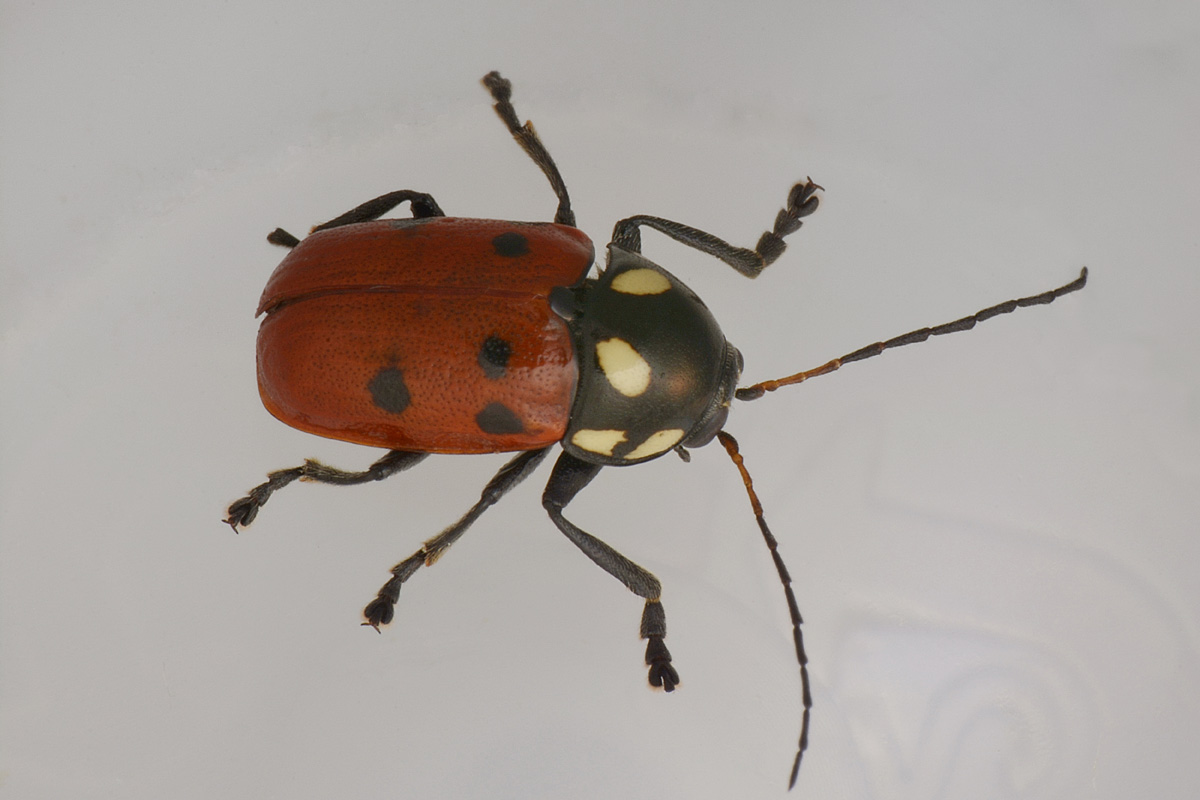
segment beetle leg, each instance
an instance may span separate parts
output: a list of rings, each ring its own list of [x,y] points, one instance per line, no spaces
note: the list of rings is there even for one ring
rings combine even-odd
[[[277,228],[267,235],[267,240],[269,243],[288,248],[290,249],[295,247],[300,243],[299,239],[289,232],[281,228]]]
[[[398,190],[367,201],[340,216],[312,228],[313,232],[377,219],[403,202],[409,201],[413,218],[424,218],[445,216],[433,197],[428,194],[411,190]]]
[[[611,244],[630,252],[641,253],[640,226],[644,225],[659,231],[684,244],[724,261],[742,274],[752,278],[777,259],[786,249],[785,237],[798,230],[802,224],[802,218],[811,215],[820,204],[816,191],[823,189],[809,178],[791,187],[786,206],[777,214],[773,229],[763,233],[753,250],[734,246],[716,236],[680,223],[652,216],[636,216],[621,220],[615,225]]]
[[[564,452],[558,458],[543,496],[543,505],[555,525],[595,563],[646,601],[640,628],[640,637],[648,640],[645,660],[649,670],[649,683],[670,693],[679,682],[679,677],[671,662],[671,656],[664,642],[666,632],[665,615],[660,601],[661,585],[656,577],[600,540],[580,529],[563,516],[562,510],[598,473],[602,466],[589,463]]]
[[[496,101],[494,108],[514,138],[526,153],[539,167],[548,179],[559,202],[554,221],[560,224],[576,227],[576,222],[564,181],[555,163],[538,136],[531,122],[520,123],[511,101],[512,84],[494,70],[483,77],[482,82]]]
[[[337,485],[351,485],[383,480],[418,463],[426,457],[426,453],[391,450],[363,472],[350,472],[331,467],[314,460],[307,460],[302,466],[269,473],[267,481],[251,490],[248,495],[232,503],[227,510],[227,517],[224,521],[237,531],[239,527],[249,526],[256,517],[260,509],[274,492],[298,479]]]
[[[392,568],[392,577],[381,588],[374,599],[364,609],[365,624],[378,630],[380,625],[386,625],[392,621],[401,585],[422,566],[432,566],[441,556],[487,508],[496,503],[501,497],[527,477],[541,462],[549,452],[549,447],[522,452],[505,464],[482,491],[480,500],[459,520],[436,536],[426,541],[418,551]]]

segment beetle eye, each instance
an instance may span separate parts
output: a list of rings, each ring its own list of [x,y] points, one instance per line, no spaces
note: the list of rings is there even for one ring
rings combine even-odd
[[[709,407],[689,432],[683,443],[688,447],[699,447],[709,443],[724,426],[744,362],[741,354],[736,347],[726,341],[720,383],[712,398]]]
[[[726,403],[714,408],[710,414],[698,425],[692,431],[683,443],[686,447],[693,448],[700,447],[709,443],[724,426],[729,413],[729,405]]]

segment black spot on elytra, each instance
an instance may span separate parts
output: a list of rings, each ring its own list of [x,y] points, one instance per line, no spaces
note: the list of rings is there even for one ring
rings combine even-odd
[[[495,253],[500,256],[514,258],[524,255],[529,252],[528,242],[525,236],[516,232],[506,232],[493,238],[492,243]]]
[[[368,388],[371,394],[373,402],[376,406],[392,414],[400,414],[410,405],[411,397],[404,380],[402,371],[395,367],[385,367],[377,372],[369,383]]]
[[[480,429],[486,433],[497,435],[522,433],[524,429],[521,421],[515,413],[502,403],[492,402],[476,415],[476,421]]]
[[[505,374],[508,363],[512,353],[512,346],[505,340],[495,335],[491,335],[485,340],[478,354],[478,362],[483,370],[486,377],[492,380],[497,380]]]

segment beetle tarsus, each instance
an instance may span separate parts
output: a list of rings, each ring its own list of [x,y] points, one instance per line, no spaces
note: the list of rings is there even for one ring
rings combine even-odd
[[[789,192],[787,205],[777,213],[776,219],[772,230],[763,233],[755,247],[755,251],[761,258],[763,267],[770,265],[786,250],[785,237],[799,230],[802,225],[802,219],[816,211],[819,205],[819,199],[816,192],[824,189],[809,177],[805,182],[795,184]]]
[[[393,576],[380,588],[375,599],[368,603],[363,612],[364,620],[363,625],[372,627],[379,633],[381,626],[390,624],[394,618],[394,610],[399,598],[399,593],[403,582],[417,570],[424,563],[414,555],[392,568]]]
[[[289,232],[281,228],[277,228],[266,236],[267,241],[272,244],[289,248],[294,248],[300,243],[299,239]]]
[[[665,612],[660,601],[656,598],[646,600],[640,628],[641,638],[648,640],[644,663],[650,668],[648,677],[650,685],[671,693],[680,682],[678,673],[672,665],[672,657],[665,644],[666,626]]]
[[[232,504],[227,511],[227,518],[223,521],[230,526],[235,533],[240,533],[240,529],[249,526],[257,515],[258,511],[261,506],[250,497],[245,497]]]
[[[305,466],[281,470],[269,473],[267,481],[255,487],[244,497],[231,504],[227,510],[227,517],[224,521],[237,532],[240,527],[247,527],[253,522],[261,508],[275,491],[304,476],[310,465],[317,462],[306,462]]]
[[[661,688],[666,692],[672,692],[680,682],[679,675],[671,663],[672,659],[663,639],[660,635],[649,637],[645,660],[649,668],[648,682],[655,688]]]
[[[380,627],[389,624],[394,617],[394,602],[386,598],[376,598],[364,608],[363,614],[366,620],[361,625],[373,627],[377,633],[381,633]]]

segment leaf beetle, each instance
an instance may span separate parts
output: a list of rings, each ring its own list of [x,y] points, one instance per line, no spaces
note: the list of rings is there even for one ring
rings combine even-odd
[[[639,215],[616,222],[603,267],[592,277],[594,246],[576,226],[565,182],[530,122],[521,124],[511,101],[512,84],[494,71],[482,79],[506,128],[549,181],[559,203],[552,224],[447,217],[429,194],[405,189],[382,195],[314,228],[303,241],[279,228],[267,240],[291,250],[268,280],[258,307],[257,375],[262,402],[271,414],[296,429],[335,439],[385,448],[389,451],[363,472],[343,471],[313,460],[276,472],[228,508],[226,522],[236,530],[251,524],[272,493],[298,479],[345,486],[381,480],[413,466],[431,453],[516,453],[484,488],[480,499],[464,516],[392,568],[392,575],[364,610],[365,624],[377,629],[392,620],[401,587],[420,567],[432,565],[488,507],[533,472],[556,444],[562,446],[541,500],[553,524],[589,558],[645,601],[640,630],[651,685],[671,692],[680,680],[664,641],[666,629],[659,579],[564,517],[564,509],[603,467],[633,465],[674,452],[687,461],[689,450],[718,439],[739,471],[761,533],[771,553],[788,605],[802,689],[801,731],[788,785],[793,787],[807,743],[811,697],[798,606],[781,556],[734,438],[723,430],[733,399],[747,401],[900,346],[959,331],[1019,307],[1045,304],[1085,286],[1088,273],[1057,289],[991,306],[972,315],[868,345],[810,370],[737,389],[744,361],[699,297],[673,275],[641,255],[640,228],[656,230],[753,278],[785,252],[785,242],[818,207],[820,187],[809,179],[790,188],[785,205],[753,249],[738,247],[702,230],[658,217]],[[386,220],[382,216],[407,201],[412,217]]]

